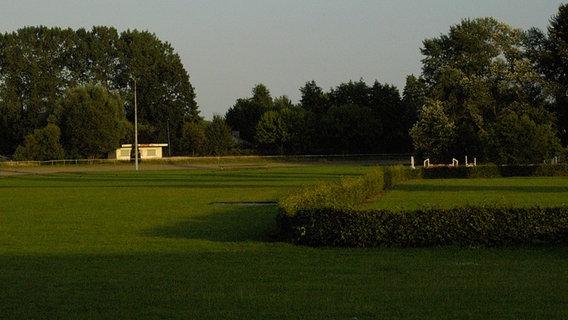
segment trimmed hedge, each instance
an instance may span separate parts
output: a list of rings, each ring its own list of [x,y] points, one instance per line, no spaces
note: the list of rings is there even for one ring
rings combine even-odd
[[[383,246],[405,247],[451,245],[474,246],[500,246],[538,242],[552,243],[557,242],[568,242],[568,207],[546,208],[535,207],[527,208],[476,207],[446,209],[434,209],[397,212],[386,210],[363,211],[355,209],[364,201],[397,184],[412,178],[450,178],[495,177],[522,175],[567,175],[568,166],[564,165],[521,166],[501,167],[491,166],[421,169],[411,170],[401,166],[380,168],[362,177],[343,179],[336,183],[321,184],[303,189],[284,198],[279,202],[278,227],[284,240],[299,244],[316,246],[366,247]]]
[[[548,165],[550,164],[534,165],[515,165],[499,166],[492,164],[488,165],[483,165],[472,167],[467,167],[463,166],[459,167],[447,167],[419,168],[422,178],[432,179],[451,178],[495,178],[502,177],[525,176],[568,176],[568,164]]]
[[[382,191],[402,182],[419,176],[420,170],[410,170],[402,166],[393,166],[391,167],[380,167],[361,177],[353,177],[341,179],[339,182],[327,183],[321,183],[311,186],[306,187],[283,198],[279,202],[279,213],[277,217],[278,228],[283,239],[294,241],[294,231],[297,227],[295,218],[300,210],[316,210],[319,208],[329,208],[339,210],[354,210],[366,200],[381,193]]]
[[[314,246],[353,247],[374,247],[378,246],[399,247],[416,247],[449,245],[472,246],[502,246],[540,242],[549,243],[566,242],[568,238],[568,207],[550,208],[533,207],[529,208],[467,207],[469,208],[437,209],[397,212],[386,210],[363,211],[328,208],[317,208],[298,211],[294,217],[290,217],[289,222],[291,227],[288,240],[298,244]]]

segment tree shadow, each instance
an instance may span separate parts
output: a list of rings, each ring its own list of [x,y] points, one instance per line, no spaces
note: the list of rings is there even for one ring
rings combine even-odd
[[[171,225],[154,228],[144,232],[145,235],[168,238],[191,239],[205,240],[219,242],[271,242],[275,241],[277,232],[276,220],[277,210],[277,206],[247,206],[243,205],[231,206],[219,206],[211,204],[212,209],[209,214],[200,216],[193,216]]]

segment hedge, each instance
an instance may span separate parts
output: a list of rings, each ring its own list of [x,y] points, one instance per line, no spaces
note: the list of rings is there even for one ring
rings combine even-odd
[[[283,198],[279,203],[278,225],[282,239],[295,243],[314,246],[369,247],[380,246],[407,247],[449,245],[478,246],[500,246],[538,242],[568,242],[568,207],[540,208],[471,207],[447,209],[433,209],[397,212],[387,210],[357,211],[358,206],[367,199],[399,183],[412,178],[457,177],[497,177],[521,174],[526,175],[565,175],[568,171],[568,166],[519,166],[503,168],[505,167],[489,166],[424,169],[411,170],[401,166],[380,168],[362,177],[343,179],[336,183],[321,184],[306,188]]]
[[[339,182],[325,183],[321,183],[311,186],[306,187],[283,198],[279,202],[279,212],[278,221],[281,230],[285,231],[288,224],[287,219],[294,216],[298,210],[312,209],[325,207],[329,208],[346,209],[353,209],[360,205],[366,200],[395,185],[412,178],[419,174],[419,171],[410,170],[402,166],[393,166],[391,167],[380,167],[361,177],[355,177],[343,178]]]
[[[299,210],[289,221],[291,227],[288,240],[301,245],[341,247],[375,247],[379,246],[398,247],[416,247],[449,245],[493,247],[540,242],[547,243],[568,242],[568,207],[548,208],[533,207],[527,208],[466,207],[468,208],[437,209],[397,212],[386,210],[358,211],[350,209],[322,208]]]
[[[493,164],[470,167],[463,166],[459,167],[435,167],[426,169],[424,168],[419,168],[422,178],[432,179],[449,178],[495,178],[502,177],[525,176],[568,176],[568,164],[549,165],[545,164],[539,165],[510,165],[498,166]]]

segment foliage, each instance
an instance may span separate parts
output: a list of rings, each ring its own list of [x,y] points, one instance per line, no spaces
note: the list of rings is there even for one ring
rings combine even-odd
[[[549,82],[543,79],[527,55],[526,34],[492,18],[464,19],[460,24],[450,27],[449,33],[433,39],[428,39],[423,42],[423,77],[430,87],[429,98],[441,101],[449,121],[455,124],[457,131],[451,145],[446,147],[438,156],[453,157],[462,157],[468,154],[475,154],[483,160],[506,164],[511,161],[524,161],[521,156],[518,160],[503,158],[499,153],[505,152],[500,145],[494,145],[499,151],[488,151],[483,142],[488,131],[514,111],[524,121],[523,125],[533,122],[538,126],[554,128],[552,114],[546,109],[551,86]],[[539,162],[546,158],[535,144],[523,147],[526,154],[533,153],[535,158],[539,157]],[[554,135],[543,134],[535,140],[548,139],[545,144],[550,146],[556,144]]]
[[[261,117],[256,127],[256,140],[261,145],[268,147],[276,148],[280,154],[284,154],[284,144],[289,140],[289,133],[279,112],[275,111],[266,111]]]
[[[347,104],[345,105],[333,105],[321,119],[321,123],[323,127],[321,134],[322,141],[328,152],[340,154],[358,154],[375,151],[377,150],[376,145],[380,141],[381,123],[374,117],[370,108],[355,104],[351,105]]]
[[[138,138],[140,143],[150,143],[158,141],[170,141],[172,150],[175,155],[179,147],[182,126],[184,121],[197,121],[201,120],[195,98],[194,89],[189,81],[189,76],[183,65],[179,56],[170,44],[159,40],[155,34],[135,30],[123,32],[120,36],[120,47],[123,57],[122,71],[118,76],[117,80],[127,103],[126,108],[127,118],[133,123],[134,116],[133,82],[136,81],[139,122],[151,128],[151,136]],[[172,133],[168,140],[168,130]]]
[[[36,129],[33,133],[26,136],[24,144],[16,149],[13,158],[15,161],[28,160],[42,161],[49,160],[56,160],[63,159],[65,153],[63,148],[61,145],[60,140],[61,130],[54,124],[49,124],[44,128],[40,129]]]
[[[528,165],[497,165],[493,164],[479,165],[472,167],[461,166],[457,167],[444,167],[416,168],[419,172],[416,176],[426,179],[481,178],[519,177],[550,176],[568,176],[568,163],[554,165],[550,164]]]
[[[271,110],[272,104],[272,99],[269,90],[262,84],[257,84],[252,91],[253,96],[249,98],[245,98],[237,99],[234,106],[230,108],[225,115],[225,119],[228,126],[234,131],[238,131],[242,139],[250,143],[254,143],[255,142],[256,127],[264,112]]]
[[[343,83],[326,93],[313,81],[308,82],[300,90],[302,94],[300,104],[296,106],[285,96],[278,97],[269,102],[269,92],[264,85],[259,85],[253,89],[253,97],[237,99],[236,104],[226,112],[227,122],[233,130],[239,131],[241,138],[249,142],[258,143],[262,151],[283,154],[334,154],[338,153],[355,154],[409,152],[412,148],[408,131],[416,118],[416,105],[411,103],[403,104],[398,89],[391,85],[381,84],[376,81],[371,87],[362,80]]]
[[[443,105],[440,101],[433,101],[429,100],[422,109],[420,115],[420,120],[410,129],[410,134],[413,138],[415,150],[426,158],[430,158],[431,161],[436,163],[447,162],[447,158],[452,145],[456,138],[456,128],[454,122],[450,120],[445,111]]]
[[[538,242],[552,243],[568,241],[568,207],[544,208],[525,208],[473,207],[447,209],[430,209],[396,212],[388,210],[370,211],[360,211],[327,207],[319,207],[314,209],[300,209],[293,219],[294,240],[299,244],[316,246],[359,247],[391,246],[398,247],[415,247],[449,245],[472,246],[484,246],[488,247],[523,244]]]
[[[312,112],[316,114],[322,114],[326,112],[329,108],[330,103],[329,99],[329,95],[326,95],[322,89],[313,80],[307,82],[304,86],[300,88],[301,96],[300,105],[307,111]]]
[[[68,154],[76,158],[83,158],[104,157],[111,151],[115,150],[120,144],[121,139],[125,137],[130,126],[126,119],[121,98],[116,94],[111,93],[105,88],[100,85],[85,85],[87,86],[70,89],[60,103],[54,113],[54,120],[61,129],[61,141]]]
[[[320,184],[283,198],[279,203],[278,223],[281,234],[284,239],[300,244],[315,246],[337,246],[360,247],[389,246],[403,247],[449,245],[474,246],[499,246],[540,242],[551,243],[568,241],[568,207],[541,208],[537,207],[526,208],[486,207],[470,207],[446,209],[426,209],[398,211],[388,210],[361,210],[357,207],[366,199],[409,178],[422,176],[432,178],[431,172],[448,172],[461,174],[453,177],[482,176],[494,174],[494,166],[480,172],[475,168],[465,168],[459,171],[453,168],[413,170],[401,167],[375,171],[362,178],[341,181],[336,184]]]
[[[527,31],[527,39],[526,44],[528,48],[527,55],[531,61],[551,84],[551,92],[550,97],[552,101],[549,108],[556,116],[556,124],[563,146],[568,145],[568,53],[568,9],[568,4],[560,4],[557,14],[550,18],[546,34],[539,29],[533,28]]]
[[[286,228],[288,228],[291,221],[298,212],[305,209],[328,208],[351,209],[355,208],[368,199],[391,187],[412,177],[417,173],[399,165],[394,167],[385,167],[379,168],[368,173],[362,177],[349,178],[345,178],[335,183],[322,183],[307,187],[299,191],[282,198],[279,202],[279,216],[278,220],[283,232],[287,232]]]
[[[501,115],[489,129],[485,137],[487,146],[486,149],[490,158],[495,160],[497,163],[508,164],[532,164],[539,163],[544,159],[551,159],[560,154],[562,149],[559,140],[551,126],[548,124],[538,124],[525,114],[519,117],[515,112],[512,111],[507,114]]]
[[[11,154],[27,135],[37,129],[45,127],[56,106],[67,90],[92,83],[99,84],[108,90],[119,93],[126,103],[127,118],[133,123],[133,77],[137,80],[140,123],[148,128],[153,139],[167,141],[168,125],[172,134],[172,143],[176,149],[184,118],[199,120],[199,114],[195,100],[195,93],[179,57],[168,43],[161,41],[153,34],[146,31],[125,31],[119,34],[115,28],[98,26],[89,31],[82,28],[78,30],[40,27],[23,27],[15,32],[0,35],[0,131],[0,154]]]
[[[191,121],[186,121],[183,126],[182,131],[180,150],[180,154],[188,154],[193,156],[204,155],[206,154],[207,143],[207,139],[205,131],[205,126],[204,124]]]
[[[226,154],[233,143],[233,140],[230,129],[223,118],[219,115],[214,115],[213,120],[209,123],[207,125],[205,129],[205,133],[207,140],[207,152],[208,154],[217,156]]]

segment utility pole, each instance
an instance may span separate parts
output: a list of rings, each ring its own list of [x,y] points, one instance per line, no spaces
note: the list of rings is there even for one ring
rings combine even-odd
[[[137,115],[137,97],[136,82],[136,78],[134,78],[134,116],[135,142],[134,141],[135,149],[135,170],[137,171],[139,170],[138,159],[138,136]]]
[[[168,144],[168,157],[171,157],[171,144],[170,137],[169,120],[169,116],[167,119],[167,128]]]

